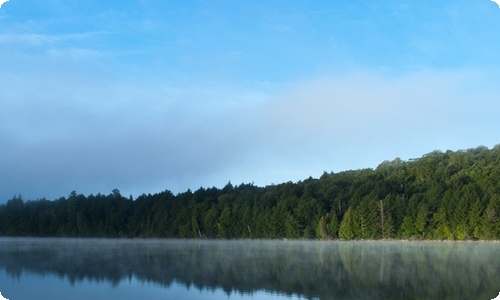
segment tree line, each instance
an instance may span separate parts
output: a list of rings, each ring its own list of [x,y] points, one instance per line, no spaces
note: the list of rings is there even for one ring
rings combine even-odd
[[[194,192],[190,190],[175,195],[168,190],[155,194],[143,194],[136,199],[125,197],[116,189],[107,195],[99,194],[86,196],[73,191],[69,196],[53,200],[42,199],[25,201],[19,196],[15,196],[0,207],[0,235],[9,236],[111,237],[173,238],[258,238],[273,239],[278,238],[301,239],[382,239],[489,240],[500,239],[500,144],[490,149],[482,146],[472,149],[456,151],[434,151],[419,158],[406,161],[397,158],[392,161],[384,161],[375,169],[352,170],[336,173],[323,173],[320,178],[260,187],[250,184],[233,185],[229,183],[223,188],[200,188]]]

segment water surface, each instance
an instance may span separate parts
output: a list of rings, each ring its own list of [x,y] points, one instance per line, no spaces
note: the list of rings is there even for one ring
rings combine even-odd
[[[500,243],[415,242],[390,242],[254,241],[81,239],[0,238],[0,293],[10,300],[25,299],[493,299],[500,291]]]

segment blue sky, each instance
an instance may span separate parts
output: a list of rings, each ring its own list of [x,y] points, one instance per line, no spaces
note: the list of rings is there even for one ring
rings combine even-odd
[[[159,192],[168,189],[176,193],[201,187],[222,187],[227,183],[253,183],[260,186],[320,176],[324,172],[375,167],[384,160],[416,158],[434,150],[455,150],[499,144],[500,122],[500,7],[490,0],[398,1],[392,0],[370,1],[186,1],[140,0],[136,1],[10,0],[0,7],[0,203],[20,193],[24,199],[55,198],[68,195],[73,190],[85,194],[109,193],[117,187],[125,196]]]

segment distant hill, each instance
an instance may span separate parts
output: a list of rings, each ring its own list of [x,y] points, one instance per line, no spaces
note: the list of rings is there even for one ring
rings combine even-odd
[[[0,235],[13,236],[129,237],[162,238],[239,238],[342,239],[408,239],[487,240],[500,239],[500,145],[490,149],[485,147],[456,151],[434,151],[419,158],[406,161],[397,158],[391,161],[384,161],[375,169],[365,169],[323,174],[319,179],[310,178],[294,183],[290,182],[262,187],[249,184],[233,185],[229,182],[223,189],[203,188],[174,195],[169,190],[153,195],[143,195],[135,199],[123,197],[117,189],[108,195],[99,194],[86,196],[73,192],[69,196],[51,201],[44,199],[25,201],[17,196],[0,206]]]

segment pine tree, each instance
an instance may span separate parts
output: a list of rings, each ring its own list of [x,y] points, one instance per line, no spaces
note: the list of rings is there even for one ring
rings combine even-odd
[[[353,210],[350,206],[344,215],[344,217],[340,223],[339,232],[339,238],[344,239],[351,239],[355,238],[354,225],[354,221]]]
[[[472,232],[472,236],[477,239],[481,238],[482,234],[480,233],[484,230],[482,230],[482,206],[481,202],[478,197],[472,204],[470,208],[468,219],[469,228],[470,228]]]
[[[417,215],[415,221],[415,227],[417,232],[420,237],[425,237],[427,227],[428,217],[428,209],[426,204],[421,202],[418,206],[418,208]]]
[[[337,215],[334,210],[333,209],[329,216],[330,218],[330,219],[327,225],[327,229],[329,234],[333,237],[338,237],[339,225],[339,223]]]

